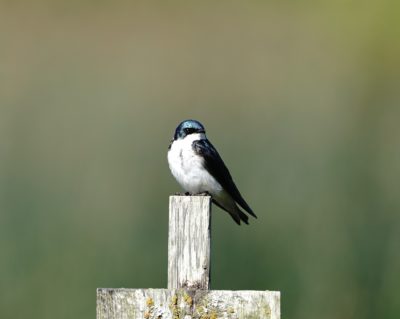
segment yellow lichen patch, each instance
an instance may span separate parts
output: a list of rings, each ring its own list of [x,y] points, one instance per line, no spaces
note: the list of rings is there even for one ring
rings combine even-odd
[[[214,312],[212,313],[211,313],[207,315],[206,315],[203,317],[201,318],[208,319],[216,319],[218,318],[216,313]]]
[[[180,317],[180,310],[178,306],[178,299],[177,295],[173,295],[175,296],[172,296],[171,301],[169,307],[172,313],[172,318],[175,319],[179,319]]]
[[[265,305],[264,308],[264,312],[265,316],[269,318],[271,315],[271,310],[269,306],[270,305]]]
[[[190,306],[194,305],[193,304],[193,300],[191,296],[185,293],[183,297],[185,302]]]
[[[178,298],[177,295],[173,295],[175,296],[172,296],[171,301],[171,305],[177,305]]]
[[[198,311],[199,319],[217,319],[218,317],[218,315],[216,311],[214,311],[214,310],[208,313],[206,308]]]
[[[147,306],[150,307],[154,306],[154,302],[152,298],[150,296],[146,301]]]

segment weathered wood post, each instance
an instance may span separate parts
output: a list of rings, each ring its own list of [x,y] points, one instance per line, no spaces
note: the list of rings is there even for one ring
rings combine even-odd
[[[171,196],[169,204],[168,272],[168,289],[120,289],[101,288],[97,289],[97,319],[220,319],[256,319],[280,319],[280,293],[273,291],[218,291],[209,290],[210,274],[211,197],[207,196]]]
[[[210,250],[211,228],[211,198],[208,196],[171,196],[169,204],[169,225],[168,248],[168,289],[177,289],[182,288],[208,290],[210,281]]]

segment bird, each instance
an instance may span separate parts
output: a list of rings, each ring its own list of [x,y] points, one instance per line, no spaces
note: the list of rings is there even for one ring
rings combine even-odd
[[[243,222],[247,225],[249,218],[246,213],[256,218],[258,218],[244,199],[236,186],[228,169],[217,151],[206,136],[206,132],[204,126],[197,120],[190,119],[183,121],[178,125],[168,148],[168,163],[172,174],[180,185],[185,191],[187,195],[192,194],[207,194],[211,196],[212,202],[230,214],[234,221],[239,225]]]

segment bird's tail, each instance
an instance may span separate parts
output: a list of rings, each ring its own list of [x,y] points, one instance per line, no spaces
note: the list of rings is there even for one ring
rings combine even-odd
[[[249,224],[248,220],[248,216],[239,209],[238,210],[240,219],[246,224]],[[240,223],[239,224],[240,226]]]
[[[233,204],[229,209],[223,206],[222,205],[222,204],[213,199],[213,202],[222,209],[229,213],[233,220],[239,225],[241,224],[241,220],[242,221],[246,224],[249,224],[248,219],[250,218],[242,211],[241,211],[239,207],[233,202]]]

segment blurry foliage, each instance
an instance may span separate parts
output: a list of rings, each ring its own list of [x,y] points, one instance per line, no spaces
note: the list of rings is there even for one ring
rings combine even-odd
[[[95,317],[95,287],[166,287],[168,195],[180,190],[166,167],[166,150],[175,127],[182,119],[195,118],[203,122],[210,138],[225,160],[242,192],[260,218],[247,226],[237,227],[223,211],[214,208],[212,285],[214,289],[266,289],[282,291],[282,314],[288,318],[398,318],[400,313],[400,198],[400,42],[399,3],[395,1],[279,2],[166,2],[44,1],[2,1],[0,5],[0,157],[0,288],[0,318],[84,318]]]

